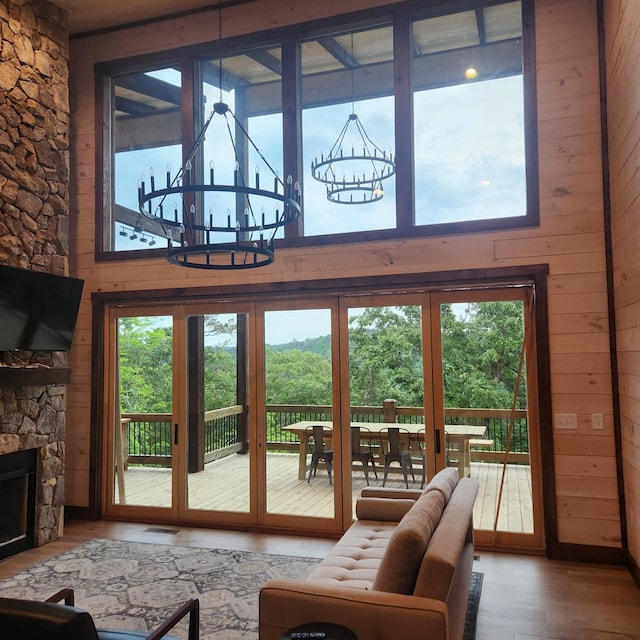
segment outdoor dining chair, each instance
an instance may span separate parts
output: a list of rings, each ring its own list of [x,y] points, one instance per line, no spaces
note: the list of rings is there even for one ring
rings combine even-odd
[[[330,485],[332,482],[333,450],[325,448],[324,433],[324,427],[320,425],[315,425],[305,429],[308,433],[308,440],[311,450],[311,463],[307,482],[310,483],[312,474],[315,477],[319,461],[323,460],[327,468]]]
[[[371,431],[365,427],[351,426],[351,458],[352,462],[358,461],[362,462],[366,485],[369,485],[368,472],[368,466],[370,463],[376,479],[378,479],[375,463],[374,450],[372,443]]]
[[[415,478],[411,456],[411,434],[407,429],[400,427],[385,427],[380,430],[380,446],[383,453],[384,465],[383,487],[385,485],[390,467],[393,462],[399,463],[401,468],[406,488],[408,488],[408,472],[410,472],[413,480],[415,483]]]

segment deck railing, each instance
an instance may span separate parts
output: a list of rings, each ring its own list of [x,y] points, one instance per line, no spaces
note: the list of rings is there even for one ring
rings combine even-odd
[[[122,413],[123,452],[129,464],[171,466],[171,434],[172,414],[150,414]],[[447,424],[482,425],[486,427],[485,443],[477,447],[472,444],[472,459],[499,463],[504,460],[511,416],[511,410],[491,409],[447,408],[444,413]],[[267,406],[266,419],[267,449],[274,451],[296,451],[299,445],[298,437],[291,432],[283,431],[282,427],[304,420],[328,421],[332,419],[332,410],[330,406],[311,405],[307,406],[271,404]],[[204,453],[206,462],[237,450],[242,443],[238,439],[238,417],[244,409],[240,404],[206,412],[204,418]],[[424,422],[424,413],[421,407],[400,407],[388,401],[382,406],[366,406],[352,407],[351,420],[359,422],[395,422],[403,424]],[[528,464],[528,442],[527,411],[518,409],[514,415],[508,462]]]

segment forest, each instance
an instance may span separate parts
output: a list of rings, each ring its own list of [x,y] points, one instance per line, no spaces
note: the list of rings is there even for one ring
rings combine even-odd
[[[523,339],[523,306],[517,301],[452,304],[440,305],[441,343],[445,407],[488,408],[511,409]],[[395,398],[400,406],[421,407],[424,401],[421,313],[419,306],[369,307],[349,320],[349,349],[350,405],[355,406],[381,406],[384,399]],[[148,317],[119,318],[118,342],[121,409],[123,413],[165,413],[171,411],[172,381],[172,330],[170,325]],[[266,386],[267,404],[331,405],[331,362],[330,335],[305,340],[265,346]],[[232,320],[221,320],[216,316],[206,316],[204,356],[205,408],[209,410],[236,404],[236,378],[237,374],[236,323]],[[526,391],[523,383],[519,389],[517,408],[526,409]]]

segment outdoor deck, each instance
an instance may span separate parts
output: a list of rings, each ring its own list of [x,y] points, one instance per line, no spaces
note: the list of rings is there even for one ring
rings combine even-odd
[[[326,469],[319,468],[316,476],[309,483],[297,479],[298,459],[297,454],[269,453],[267,457],[267,509],[270,513],[291,514],[304,516],[333,517],[333,486],[329,484]],[[190,474],[188,480],[189,508],[207,510],[245,512],[249,510],[249,457],[244,455],[232,455],[208,464],[203,472]],[[532,533],[533,527],[530,467],[523,465],[508,465],[503,492],[498,530],[520,533]],[[165,468],[136,467],[130,465],[124,475],[128,505],[170,506],[171,486],[171,471]],[[502,469],[501,465],[482,462],[471,462],[471,476],[479,480],[480,488],[474,509],[474,521],[476,529],[492,529],[494,521]],[[364,477],[360,466],[356,463],[353,473],[353,504],[365,484]],[[386,486],[404,487],[401,475],[395,472],[387,481]],[[377,482],[370,472],[370,485],[382,485],[382,475],[379,470]],[[421,470],[416,470],[416,481],[409,487],[420,488]]]

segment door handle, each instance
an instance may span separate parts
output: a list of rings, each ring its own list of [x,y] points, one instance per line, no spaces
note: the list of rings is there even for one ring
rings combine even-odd
[[[178,445],[178,426],[177,422],[174,426],[174,444],[177,445]]]
[[[435,450],[436,454],[440,454],[441,452],[441,439],[440,434],[441,430],[439,429],[435,429]]]

